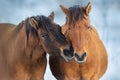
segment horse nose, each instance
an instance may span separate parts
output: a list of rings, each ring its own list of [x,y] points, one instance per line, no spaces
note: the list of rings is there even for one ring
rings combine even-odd
[[[74,54],[75,60],[76,61],[79,63],[84,63],[86,60],[87,54],[88,53],[84,52],[80,55],[77,54],[79,53],[76,53]]]
[[[74,51],[72,47],[72,45],[69,45],[63,49],[62,52],[61,56],[68,62],[69,61],[73,59],[74,55]]]
[[[63,52],[64,55],[70,59],[72,59],[73,55],[74,57],[73,53],[74,52],[72,52],[68,49],[64,49]]]

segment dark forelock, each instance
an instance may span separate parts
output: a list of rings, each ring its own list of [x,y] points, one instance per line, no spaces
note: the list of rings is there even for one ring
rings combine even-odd
[[[84,14],[85,12],[83,7],[79,5],[75,5],[75,6],[69,8],[70,14],[69,19],[69,23],[74,23],[80,19],[83,19],[84,18]]]

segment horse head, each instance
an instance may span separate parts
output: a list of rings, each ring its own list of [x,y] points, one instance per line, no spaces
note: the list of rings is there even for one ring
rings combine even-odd
[[[54,13],[52,12],[48,17],[42,16],[35,16],[31,17],[26,20],[28,24],[26,25],[28,26],[26,30],[27,30],[26,33],[27,31],[28,38],[29,40],[29,36],[30,36],[35,38],[32,38],[28,41],[30,41],[30,46],[33,40],[33,42],[36,42],[36,45],[42,46],[42,47],[45,51],[46,52],[50,54],[51,55],[59,55],[63,57],[66,61],[69,61],[73,56],[73,52],[71,52],[71,46],[67,41],[65,37],[62,33],[61,31],[61,27],[53,21],[54,19]]]
[[[61,27],[63,27],[62,29],[63,35],[64,33],[67,39],[72,45],[74,50],[74,54],[75,60],[79,63],[85,63],[87,59],[88,59],[91,52],[90,51],[91,49],[95,50],[93,49],[94,47],[92,43],[94,43],[94,39],[96,38],[96,39],[98,38],[99,40],[97,32],[94,27],[90,24],[89,18],[89,14],[91,9],[91,5],[89,2],[85,7],[79,6],[81,5],[76,5],[72,7],[68,8],[61,5],[60,6],[63,12],[65,13],[66,17],[66,23]]]

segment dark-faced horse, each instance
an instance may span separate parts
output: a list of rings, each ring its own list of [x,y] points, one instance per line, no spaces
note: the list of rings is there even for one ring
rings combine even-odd
[[[62,6],[60,6],[62,10],[66,15],[66,22],[62,27],[62,31],[66,37],[69,43],[72,44],[74,55],[74,59],[73,59],[69,62],[65,62],[63,59],[54,57],[50,57],[50,67],[53,74],[57,79],[58,80],[98,80],[102,77],[105,72],[107,68],[108,61],[107,54],[106,50],[101,40],[100,39],[98,34],[96,30],[90,23],[89,18],[89,14],[91,9],[91,5],[92,4],[88,3],[89,4],[84,7],[79,5],[72,6],[74,7],[67,8],[61,5]]]
[[[12,24],[6,23],[1,23],[0,26],[0,80],[44,80],[44,75],[46,67],[46,62],[47,64],[46,57],[46,53],[50,53],[50,55],[54,55],[61,56],[66,60],[70,58],[65,55],[65,57],[63,53],[69,52],[69,49],[70,47],[64,36],[61,31],[61,27],[53,22],[54,16],[54,15],[52,12],[50,16],[49,14],[49,17],[42,16],[35,16],[27,18],[18,25],[17,26]]]

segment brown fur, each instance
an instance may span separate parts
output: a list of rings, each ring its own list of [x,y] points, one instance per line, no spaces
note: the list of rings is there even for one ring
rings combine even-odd
[[[77,53],[79,55],[85,51],[87,54],[87,58],[85,62],[80,64],[75,61],[74,59],[69,62],[65,62],[65,61],[59,58],[54,57],[50,57],[50,67],[53,74],[57,79],[58,80],[98,80],[102,77],[105,72],[107,68],[108,61],[107,54],[106,50],[102,42],[99,37],[97,32],[93,26],[91,25],[90,24],[89,19],[89,15],[88,15],[90,11],[87,11],[91,9],[90,2],[86,7],[74,6],[68,9],[63,6],[61,6],[62,9],[65,14],[66,14],[67,18],[66,25],[65,23],[62,27],[63,32],[65,35],[68,41],[72,44],[74,51],[74,53]],[[78,11],[79,10],[81,11]]]
[[[46,59],[46,52],[50,53],[51,56],[51,53],[59,53],[57,54],[52,54],[55,55],[60,55],[61,51],[62,50],[66,48],[64,47],[68,47],[67,41],[61,32],[61,30],[59,26],[52,21],[50,21],[54,18],[51,19],[52,15],[51,14],[49,18],[44,16],[39,16],[27,18],[26,20],[22,22],[18,25],[17,26],[12,24],[5,23],[1,23],[0,26],[0,80],[43,80],[46,67],[47,60]],[[59,40],[58,38],[59,35]]]

